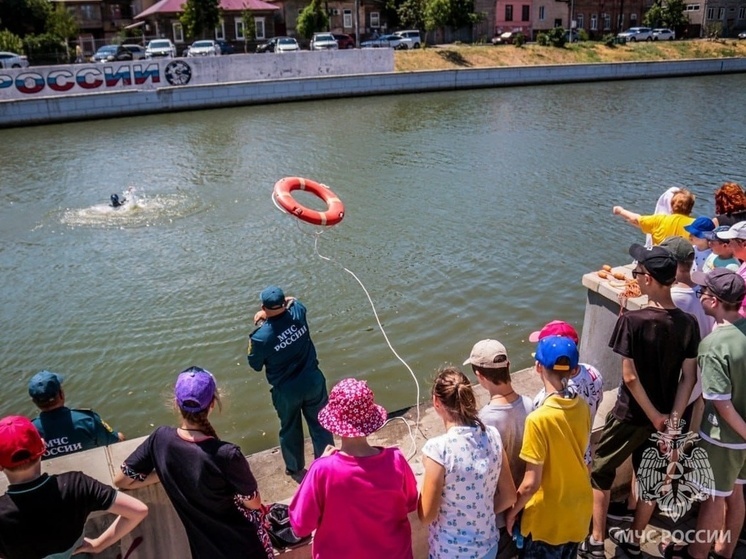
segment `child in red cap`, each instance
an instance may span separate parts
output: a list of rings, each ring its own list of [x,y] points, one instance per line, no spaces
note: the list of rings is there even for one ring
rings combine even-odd
[[[45,451],[45,444],[33,424],[26,417],[10,416],[0,420],[0,467],[10,482],[6,494],[0,496],[0,556],[9,559],[25,559],[60,554],[68,557],[74,553],[98,553],[117,542],[139,524],[149,512],[146,505],[133,497],[119,493],[114,489],[80,472],[69,472],[58,475],[41,474],[41,458]],[[83,530],[89,513],[103,510],[120,516],[97,538],[83,538]]]

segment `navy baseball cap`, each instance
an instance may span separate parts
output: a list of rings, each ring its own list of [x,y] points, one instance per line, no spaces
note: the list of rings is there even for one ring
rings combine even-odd
[[[262,305],[268,309],[277,309],[283,307],[285,303],[285,295],[281,288],[274,286],[269,286],[262,291],[260,295],[262,303]]]
[[[691,224],[684,227],[685,230],[692,235],[699,238],[705,238],[704,233],[712,231],[715,229],[715,225],[713,221],[709,218],[705,217],[697,217]]]
[[[535,357],[538,362],[546,368],[559,373],[566,373],[576,368],[579,362],[579,354],[577,346],[574,341],[566,337],[558,336],[548,336],[538,341]],[[569,364],[557,364],[558,360],[563,357],[569,359]]]
[[[730,226],[726,225],[722,225],[717,227],[712,231],[704,233],[703,235],[707,240],[714,241],[718,241],[727,243],[729,240],[721,239],[717,234],[722,233],[729,231]]]
[[[38,373],[31,378],[28,384],[28,392],[32,399],[42,401],[52,400],[60,393],[63,376],[49,371],[43,370]]]

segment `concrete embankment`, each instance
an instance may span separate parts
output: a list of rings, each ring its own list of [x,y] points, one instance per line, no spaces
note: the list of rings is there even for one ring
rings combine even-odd
[[[240,55],[210,59],[178,59],[171,61],[142,61],[104,65],[78,65],[3,71],[0,75],[0,127],[9,127],[167,112],[333,98],[496,87],[726,74],[746,72],[746,58],[736,58],[490,68],[473,68],[433,71],[393,72],[393,52],[388,49],[364,49],[355,51],[303,52],[288,56]]]

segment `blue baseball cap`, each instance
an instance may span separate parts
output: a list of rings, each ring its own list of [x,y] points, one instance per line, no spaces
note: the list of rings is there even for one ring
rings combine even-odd
[[[560,373],[569,372],[577,367],[579,362],[579,354],[577,346],[574,341],[568,338],[559,336],[549,336],[542,339],[538,342],[535,357],[538,362],[546,368]],[[557,364],[558,360],[563,357],[569,359],[569,364]]]
[[[268,309],[277,309],[283,307],[285,303],[285,295],[281,288],[274,286],[269,286],[262,291],[260,295],[262,303],[262,305]]]
[[[43,370],[38,373],[31,378],[28,384],[28,392],[32,399],[40,401],[46,401],[51,400],[57,396],[60,392],[63,379],[61,375],[49,371]]]
[[[713,221],[709,218],[705,217],[697,217],[691,224],[684,227],[685,230],[692,235],[699,238],[705,238],[704,233],[712,231],[715,229],[715,225]]]

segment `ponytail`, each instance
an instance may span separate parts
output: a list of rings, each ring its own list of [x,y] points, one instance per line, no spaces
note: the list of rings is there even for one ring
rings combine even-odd
[[[449,414],[458,424],[468,426],[479,426],[484,432],[485,426],[478,416],[476,397],[468,379],[460,370],[454,367],[444,367],[439,370],[432,388],[432,395],[437,398]]]

